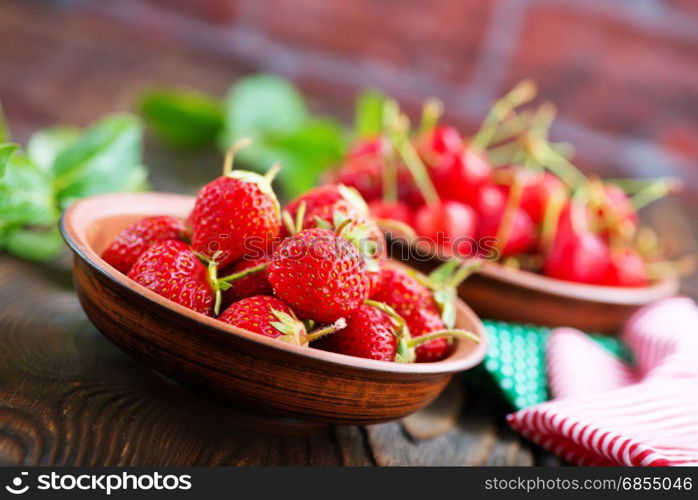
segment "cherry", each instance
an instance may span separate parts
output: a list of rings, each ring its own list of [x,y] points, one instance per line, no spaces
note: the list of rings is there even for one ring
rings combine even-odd
[[[512,222],[508,236],[504,236],[507,242],[498,245],[502,256],[516,255],[527,253],[534,246],[536,239],[535,230],[535,226],[530,217],[525,211],[519,208],[514,210]],[[479,228],[478,237],[498,237],[502,221],[504,210],[501,209],[482,215],[479,221]]]
[[[581,283],[598,284],[602,282],[610,260],[609,249],[599,237],[591,232],[584,230],[577,233],[573,231],[566,234],[558,234],[550,252],[547,257],[544,264],[544,274],[554,278]]]
[[[471,204],[475,202],[478,191],[482,185],[490,181],[492,174],[492,167],[484,157],[470,148],[466,148],[461,152],[455,153],[449,152],[441,155],[431,169],[431,174],[436,190],[443,199],[465,202]]]
[[[610,253],[610,259],[602,280],[603,284],[611,286],[637,287],[646,286],[649,281],[646,264],[641,255],[636,251],[630,248],[625,248]]]
[[[505,209],[507,198],[502,187],[494,184],[486,183],[480,187],[476,194],[475,199],[472,205],[475,210],[480,217],[483,217],[493,213],[502,213]]]
[[[412,226],[413,220],[413,213],[407,203],[399,201],[393,202],[388,202],[381,200],[374,200],[369,203],[369,210],[372,216],[377,219],[388,219],[400,221]]]
[[[561,180],[552,174],[545,172],[545,173],[530,177],[524,187],[521,202],[521,208],[527,212],[534,223],[540,223],[543,219],[546,208],[551,200],[556,194],[565,190],[565,186]]]
[[[444,246],[450,250],[455,250],[468,256],[474,250],[471,245],[476,234],[476,215],[473,209],[467,205],[453,201],[447,201],[436,204],[423,206],[416,212],[414,226],[418,235],[431,239],[439,247]],[[457,248],[452,247],[458,241]]]
[[[461,150],[463,141],[461,135],[458,130],[450,126],[437,126],[427,137],[422,146],[424,149],[423,153],[427,156],[432,152],[437,154],[452,153],[457,153]]]
[[[610,217],[617,217],[617,222],[629,221],[635,226],[637,226],[639,222],[639,217],[628,195],[618,186],[611,184],[605,184],[604,189],[609,206],[604,210],[603,208],[599,210],[599,214],[602,218],[606,215]],[[614,212],[611,214],[607,214],[608,208],[609,208]]]

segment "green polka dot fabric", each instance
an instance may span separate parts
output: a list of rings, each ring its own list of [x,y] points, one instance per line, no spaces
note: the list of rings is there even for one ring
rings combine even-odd
[[[489,345],[484,361],[476,368],[467,373],[467,378],[470,384],[484,391],[501,398],[509,405],[517,410],[549,400],[548,381],[545,366],[545,348],[551,329],[543,327],[487,320],[484,323],[488,333]],[[602,346],[623,359],[628,360],[630,355],[624,345],[616,338],[594,334],[589,335]]]

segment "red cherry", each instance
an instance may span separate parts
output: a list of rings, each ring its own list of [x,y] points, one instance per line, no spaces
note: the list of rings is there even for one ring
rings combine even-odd
[[[638,287],[646,286],[649,281],[646,264],[641,255],[636,251],[630,248],[625,248],[619,251],[615,251],[611,253],[609,262],[602,280],[603,284],[611,286]]]
[[[441,154],[449,152],[456,153],[462,148],[462,137],[459,131],[453,127],[449,126],[437,126],[428,137],[424,144],[424,148],[429,151]]]
[[[630,199],[624,191],[619,187],[613,184],[609,184],[604,186],[606,194],[610,207],[618,218],[618,222],[628,220],[636,226],[638,225],[639,219],[638,215]],[[599,215],[603,216],[605,212],[602,208]],[[613,213],[608,216],[612,217]]]
[[[532,248],[536,240],[535,230],[535,226],[527,213],[521,209],[515,209],[513,217],[513,221],[506,242],[501,249],[501,256],[516,255],[526,253]],[[479,238],[488,237],[497,237],[504,213],[504,209],[500,209],[496,212],[490,212],[486,215],[481,216],[479,223],[479,230],[478,234]]]
[[[501,186],[493,184],[484,184],[478,191],[472,206],[480,217],[486,216],[493,213],[501,213],[504,211],[506,204],[506,196]]]
[[[374,200],[368,204],[371,215],[377,219],[390,219],[404,222],[405,224],[412,225],[413,215],[409,206],[403,202],[385,202],[381,200]]]
[[[425,205],[416,212],[414,225],[417,234],[430,239],[439,246],[444,246],[450,250],[454,249],[453,245],[457,242],[457,252],[468,256],[474,250],[471,245],[476,234],[476,215],[473,209],[467,205],[453,201],[447,201],[434,205]]]
[[[453,153],[449,152],[441,155],[432,168],[431,174],[436,190],[443,199],[461,201],[474,204],[478,191],[482,185],[490,181],[492,173],[492,168],[485,158],[471,149],[467,148],[461,152]]]
[[[530,178],[524,187],[521,202],[521,208],[527,212],[534,223],[540,223],[543,219],[547,207],[550,201],[556,194],[565,190],[565,187],[561,180],[548,172]]]
[[[610,260],[609,249],[597,235],[587,231],[576,233],[572,232],[566,235],[558,235],[544,264],[544,274],[553,278],[582,283],[598,284],[602,281]]]

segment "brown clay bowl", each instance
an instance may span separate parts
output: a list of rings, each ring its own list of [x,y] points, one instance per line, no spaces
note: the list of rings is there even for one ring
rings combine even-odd
[[[216,397],[254,411],[281,417],[315,422],[356,424],[381,422],[403,417],[427,405],[442,391],[454,373],[469,369],[481,361],[485,353],[487,341],[483,326],[475,314],[462,302],[457,306],[457,326],[474,332],[482,339],[479,344],[457,340],[448,358],[436,363],[402,364],[362,359],[310,348],[290,345],[222,323],[176,304],[135,283],[102,260],[99,255],[119,231],[143,216],[163,214],[185,217],[193,206],[193,197],[152,193],[148,194],[114,194],[95,196],[75,203],[62,215],[61,226],[63,237],[74,253],[73,274],[78,297],[88,317],[101,332],[123,350],[171,378]]]
[[[640,288],[599,286],[569,282],[552,278],[531,272],[511,269],[494,262],[487,262],[459,287],[459,296],[480,316],[484,318],[554,327],[567,326],[590,332],[617,334],[630,315],[642,306],[677,293],[679,286],[678,280],[673,278],[655,282],[649,286]],[[447,256],[435,251],[428,242],[420,241],[403,234],[396,234],[389,247],[393,256],[424,272],[428,272],[438,266]]]

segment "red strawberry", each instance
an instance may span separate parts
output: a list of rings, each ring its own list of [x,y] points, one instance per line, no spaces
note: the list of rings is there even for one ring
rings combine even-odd
[[[420,338],[411,338],[404,320],[393,310],[388,306],[370,300],[368,303],[360,306],[347,317],[346,328],[317,342],[314,346],[326,350],[352,356],[382,361],[412,362],[416,360],[415,348],[439,339],[443,336],[450,336],[479,341],[473,334],[460,330],[432,332]]]
[[[266,276],[265,268],[268,262],[268,257],[264,256],[260,258],[243,259],[236,262],[221,272],[221,276],[220,280],[228,283],[231,287],[222,286],[225,290],[223,294],[223,305],[226,306],[234,302],[250,296],[259,295],[272,295],[273,291]]]
[[[314,347],[329,351],[352,356],[383,361],[394,361],[396,357],[396,352],[398,341],[396,333],[396,327],[389,316],[385,313],[374,307],[366,305],[360,305],[347,318],[347,327],[335,334],[326,337],[313,344]]]
[[[191,249],[186,243],[174,240],[169,240],[156,243],[141,254],[132,267],[128,274],[131,279],[162,296],[188,308],[206,315],[210,315],[214,304],[215,293],[210,281],[208,271]]]
[[[430,290],[423,284],[419,282],[416,278],[397,268],[389,267],[383,267],[380,272],[380,278],[378,284],[372,292],[371,299],[388,305],[393,308],[396,312],[402,316],[408,315],[412,310],[421,308],[432,303],[432,295]]]
[[[271,187],[271,180],[278,170],[273,167],[265,177],[255,173],[241,170],[229,170],[231,160],[226,162],[226,173],[205,186],[198,193],[193,211],[190,217],[193,228],[192,246],[195,251],[216,260],[221,267],[242,258],[249,250],[249,245],[266,248],[279,234],[281,220],[279,203]]]
[[[102,254],[102,259],[126,275],[140,255],[150,246],[154,243],[172,239],[176,240],[182,238],[185,232],[185,227],[181,219],[169,216],[156,216],[144,218],[120,232],[113,241],[110,246],[106,248]]]
[[[346,327],[346,322],[342,319],[327,327],[307,333],[305,326],[296,316],[292,309],[278,298],[264,295],[258,295],[245,298],[232,304],[217,318],[222,322],[272,338],[277,338],[284,342],[297,345],[306,345],[311,341],[318,339],[323,336]]]
[[[304,230],[284,240],[273,253],[267,271],[267,275],[275,294],[290,305],[302,317],[324,323],[330,323],[348,314],[361,304],[368,297],[369,285],[365,261],[353,243],[329,230],[317,228]]]
[[[438,310],[430,305],[412,310],[403,316],[410,332],[411,338],[416,338],[446,329]],[[440,337],[423,344],[416,348],[416,362],[431,362],[438,361],[447,356],[451,343],[449,337]]]

